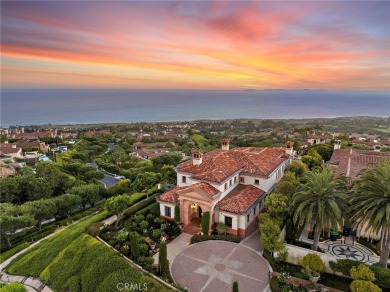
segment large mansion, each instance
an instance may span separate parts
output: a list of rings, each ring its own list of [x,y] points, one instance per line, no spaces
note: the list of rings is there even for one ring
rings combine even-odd
[[[222,143],[222,149],[209,152],[204,154],[199,151],[193,151],[192,159],[181,164],[176,168],[177,176],[177,186],[161,195],[157,200],[160,204],[161,215],[168,219],[174,218],[174,206],[180,204],[180,218],[185,227],[191,225],[199,227],[201,217],[203,212],[210,212],[210,224],[209,229],[213,229],[216,223],[220,222],[226,224],[230,233],[244,238],[255,230],[258,226],[257,217],[264,205],[264,197],[272,191],[283,175],[285,169],[295,154],[292,142],[287,142],[285,147],[261,148],[249,147],[235,148],[229,151],[229,141],[225,139]]]

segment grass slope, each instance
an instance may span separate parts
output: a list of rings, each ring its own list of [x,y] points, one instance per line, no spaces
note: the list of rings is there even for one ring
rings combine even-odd
[[[90,224],[101,220],[107,216],[107,212],[102,212],[67,228],[50,238],[42,242],[25,253],[16,258],[7,268],[8,273],[28,276],[29,275],[39,278],[45,283],[51,286],[54,291],[118,291],[117,284],[120,283],[146,283],[149,291],[169,291],[150,278],[144,276],[138,271],[131,267],[122,257],[94,238],[84,233],[86,229]]]

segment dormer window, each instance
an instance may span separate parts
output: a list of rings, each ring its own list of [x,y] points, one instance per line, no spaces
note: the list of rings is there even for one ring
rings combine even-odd
[[[186,178],[187,180],[186,176],[182,176],[182,183],[186,183]]]
[[[259,185],[259,179],[255,179],[255,180],[254,184],[257,185]]]

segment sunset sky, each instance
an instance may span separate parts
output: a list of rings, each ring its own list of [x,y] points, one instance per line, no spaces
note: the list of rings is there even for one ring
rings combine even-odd
[[[58,1],[1,1],[1,8],[1,66],[2,88],[125,88],[254,89],[273,88],[296,89],[370,89],[377,90],[390,89],[390,1],[304,1],[269,1],[245,2],[241,1],[187,2],[152,1],[140,2],[120,1],[78,1],[74,2]]]

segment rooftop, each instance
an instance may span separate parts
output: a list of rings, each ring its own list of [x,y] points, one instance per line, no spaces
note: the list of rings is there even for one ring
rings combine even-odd
[[[364,150],[346,149],[335,149],[329,163],[332,165],[338,166],[336,172],[336,176],[345,175],[353,180],[355,179],[361,170],[368,168],[374,168],[376,163],[381,163],[386,161],[390,159],[390,153],[373,151]]]
[[[264,191],[260,189],[250,185],[239,185],[228,195],[216,204],[216,209],[220,209],[219,210],[237,214],[242,214],[247,212],[265,193]]]
[[[192,159],[181,164],[176,169],[180,171],[193,174],[193,178],[203,180],[221,182],[236,172],[242,169],[244,173],[256,174],[265,177],[269,175],[283,162],[288,159],[285,153],[285,148],[281,147],[265,148],[245,147],[235,148],[229,151],[223,150],[216,150],[203,154],[201,165],[193,165]]]

